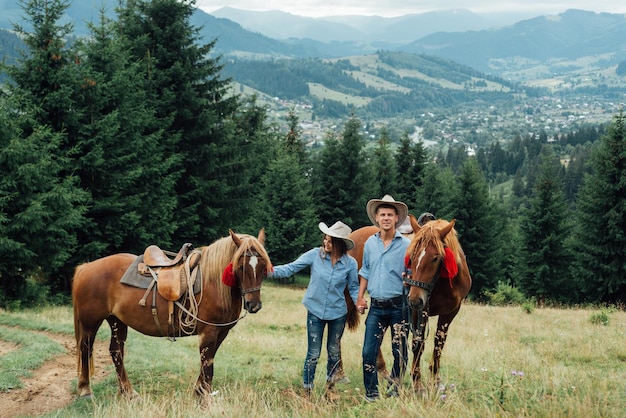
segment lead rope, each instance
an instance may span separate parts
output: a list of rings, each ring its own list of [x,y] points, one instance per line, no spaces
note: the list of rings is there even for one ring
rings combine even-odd
[[[176,301],[175,303],[180,309],[178,313],[178,317],[180,326],[180,332],[189,335],[193,335],[195,331],[197,315],[203,295],[203,280],[200,267],[202,261],[201,258],[201,249],[194,249],[188,256],[185,261],[184,270],[184,278],[187,282],[187,294],[186,298],[189,302],[189,309],[184,308],[180,302]],[[190,269],[190,261],[194,253],[199,255],[199,260],[193,270]],[[198,277],[200,286],[199,297],[197,300],[194,292],[194,285]]]

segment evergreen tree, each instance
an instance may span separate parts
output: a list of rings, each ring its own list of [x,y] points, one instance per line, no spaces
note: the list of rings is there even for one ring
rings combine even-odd
[[[128,0],[118,12],[120,29],[135,59],[142,63],[149,106],[154,109],[157,120],[161,121],[166,149],[182,158],[180,166],[172,170],[172,174],[179,176],[175,188],[178,195],[178,206],[175,211],[177,228],[173,236],[173,242],[208,242],[226,234],[234,214],[249,215],[235,206],[217,206],[218,201],[234,203],[234,191],[248,176],[228,177],[239,183],[234,185],[223,182],[223,176],[236,169],[251,167],[256,163],[242,160],[236,148],[244,142],[255,138],[255,133],[246,133],[244,138],[236,137],[241,131],[234,125],[238,102],[237,96],[228,96],[229,81],[220,77],[221,65],[216,58],[209,57],[217,39],[201,45],[198,28],[189,23],[195,9],[193,0]]]
[[[273,255],[273,262],[279,264],[292,261],[304,251],[312,246],[319,244],[319,237],[318,220],[313,199],[312,186],[306,174],[308,168],[301,165],[300,148],[292,146],[299,141],[298,133],[292,130],[288,134],[285,141],[278,142],[275,147],[276,158],[270,161],[263,177],[263,200],[264,204],[259,213],[265,227],[267,235],[266,249]]]
[[[32,105],[27,105],[32,113],[32,117],[23,121],[33,124],[29,126],[23,126],[23,131],[26,136],[43,125],[50,126],[53,132],[64,133],[58,148],[69,157],[75,145],[75,135],[79,125],[77,121],[83,109],[75,104],[75,99],[79,93],[82,81],[80,61],[77,57],[75,51],[67,46],[73,28],[72,24],[60,24],[64,14],[70,3],[66,0],[27,0],[21,3],[27,21],[32,28],[32,32],[27,31],[20,25],[14,25],[15,30],[25,42],[27,50],[23,52],[18,64],[8,68],[7,72],[13,82],[8,84],[9,89]],[[65,170],[72,171],[68,166]],[[22,94],[16,91],[22,89]]]
[[[287,138],[287,150],[295,154],[299,161],[302,167],[308,166],[306,149],[301,137],[301,130],[298,125],[299,121],[298,117],[295,112],[294,108],[291,108],[287,116],[288,129]]]
[[[396,166],[390,148],[390,140],[389,135],[386,129],[382,129],[380,135],[377,145],[374,151],[374,160],[372,166],[373,170],[374,186],[371,190],[373,196],[382,196],[385,194],[397,195],[397,188],[396,181],[397,177]]]
[[[542,305],[546,299],[561,302],[569,301],[571,296],[568,290],[570,281],[568,269],[572,260],[567,246],[569,226],[567,219],[567,208],[564,194],[558,173],[561,165],[558,157],[553,154],[551,147],[545,145],[542,157],[541,171],[535,186],[535,194],[530,203],[530,208],[521,215],[519,222],[522,234],[522,273],[519,285],[527,295],[536,297]]]
[[[614,119],[592,153],[590,163],[592,170],[591,174],[586,174],[578,195],[577,217],[578,221],[575,240],[576,261],[573,276],[577,281],[581,299],[592,302],[624,302],[626,293],[626,215],[626,147],[625,126],[626,116],[620,112]]]
[[[458,193],[457,189],[456,179],[450,168],[444,168],[434,163],[430,163],[425,166],[423,183],[417,188],[415,199],[415,213],[418,215],[424,212],[429,212],[435,215],[436,217],[450,220],[453,216],[453,196]]]
[[[331,135],[326,138],[325,144],[314,167],[314,178],[315,192],[320,220],[330,224],[340,220],[348,225],[353,229],[370,224],[365,209],[367,200],[378,197],[366,195],[367,185],[369,181],[365,176],[363,149],[365,145],[365,140],[359,131],[361,123],[358,119],[353,117],[346,124],[343,131],[341,140]]]
[[[394,196],[395,199],[406,203],[410,206],[414,206],[416,191],[422,183],[424,174],[424,169],[427,159],[427,152],[421,141],[412,142],[406,132],[401,139],[401,146],[396,154],[396,160],[398,176],[398,190],[397,197]]]
[[[460,241],[466,254],[473,281],[471,294],[478,297],[482,295],[484,291],[494,289],[498,282],[503,280],[503,273],[501,269],[501,245],[508,245],[500,240],[500,234],[502,230],[502,224],[495,215],[494,203],[490,199],[487,185],[484,175],[480,170],[476,158],[469,158],[462,168],[457,180],[459,185],[457,194],[453,198],[453,216],[457,221],[455,228],[458,232]]]
[[[82,91],[82,106],[85,110],[81,123],[77,169],[83,189],[90,191],[92,201],[87,215],[92,224],[82,232],[80,259],[87,260],[118,252],[141,252],[149,244],[156,244],[174,250],[171,238],[176,226],[174,215],[177,200],[174,188],[176,178],[171,169],[180,162],[180,156],[169,152],[161,145],[166,142],[163,131],[155,117],[153,110],[147,107],[145,80],[141,73],[141,65],[133,60],[115,34],[115,25],[102,14],[99,26],[91,25],[92,35],[82,46],[86,76]]]
[[[17,192],[8,205],[6,221],[13,240],[27,247],[26,258],[15,258],[15,265],[26,275],[34,274],[43,265],[46,271],[41,271],[42,279],[54,292],[69,290],[69,280],[74,266],[72,255],[78,246],[77,235],[87,225],[82,217],[87,197],[82,191],[75,175],[76,163],[78,122],[83,110],[76,100],[80,93],[83,78],[80,62],[75,52],[66,45],[72,28],[70,24],[59,24],[69,3],[62,0],[29,0],[21,4],[32,29],[30,33],[17,24],[15,28],[25,42],[27,49],[15,65],[9,66],[6,71],[12,82],[6,85],[6,92],[9,98],[5,105],[13,127],[4,149],[7,165],[3,167],[4,192],[11,196]]]
[[[63,139],[62,134],[52,132],[48,127],[35,128],[35,120],[23,123],[22,119],[32,117],[24,108],[18,108],[4,100],[0,106],[0,257],[3,261],[0,265],[0,302],[10,300],[22,300],[25,295],[26,279],[32,279],[55,292],[69,288],[69,276],[62,273],[78,244],[75,232],[84,226],[84,218],[86,195],[77,185],[77,177],[63,175],[67,162],[57,151]],[[24,124],[33,127],[29,135],[25,135],[17,126]],[[9,100],[13,103],[14,95]]]
[[[267,125],[266,109],[256,103],[256,98],[253,96],[241,101],[239,105],[240,110],[230,119],[225,122],[224,131],[230,142],[215,150],[224,162],[222,169],[219,174],[219,180],[227,191],[227,196],[211,204],[220,213],[228,214],[221,221],[215,223],[218,234],[227,234],[229,228],[235,228],[239,231],[256,234],[263,225],[258,216],[261,210],[259,203],[262,198],[264,184],[263,179],[269,161],[276,158],[274,144],[279,134]],[[231,210],[236,207],[236,211]]]

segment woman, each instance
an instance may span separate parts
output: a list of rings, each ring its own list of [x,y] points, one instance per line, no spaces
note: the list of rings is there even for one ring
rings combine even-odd
[[[324,233],[323,244],[304,253],[293,262],[279,266],[274,266],[274,271],[270,277],[277,278],[287,278],[307,267],[310,267],[310,280],[302,302],[307,309],[307,325],[308,347],[303,369],[303,379],[305,394],[310,395],[314,386],[314,380],[317,363],[320,358],[324,328],[328,326],[327,346],[328,362],[327,360],[326,385],[328,393],[333,389],[333,377],[340,364],[340,344],[347,318],[347,309],[344,292],[347,285],[352,300],[356,303],[359,290],[359,285],[356,260],[346,252],[354,247],[354,242],[347,237],[352,232],[350,227],[339,221],[329,228],[325,223],[319,222],[319,229]]]

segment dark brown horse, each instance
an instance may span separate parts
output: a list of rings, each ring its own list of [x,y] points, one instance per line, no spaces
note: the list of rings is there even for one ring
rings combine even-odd
[[[421,227],[411,214],[411,224],[414,231],[414,236],[407,250],[407,264],[412,276],[405,278],[405,283],[409,285],[408,302],[412,315],[413,339],[412,343],[413,361],[411,372],[414,390],[424,393],[424,387],[421,380],[420,361],[424,349],[425,331],[429,316],[438,316],[437,327],[434,337],[434,349],[430,367],[431,383],[436,386],[439,382],[439,373],[440,360],[450,325],[459,311],[462,303],[471,288],[472,281],[464,253],[457,238],[454,227],[455,219],[449,222],[442,219],[431,221]]]
[[[241,317],[242,303],[247,312],[256,314],[262,307],[260,291],[263,278],[271,267],[271,262],[263,245],[266,233],[262,229],[257,238],[247,235],[238,235],[229,230],[230,236],[222,238],[207,247],[200,248],[199,268],[202,279],[202,291],[182,301],[185,309],[175,308],[172,322],[167,328],[167,335],[172,336],[199,335],[200,373],[195,386],[195,392],[201,396],[211,394],[214,369],[214,357],[220,345]],[[170,319],[167,300],[157,295],[154,300],[156,311],[156,320],[150,306],[140,306],[139,301],[145,298],[146,289],[137,288],[120,283],[121,278],[137,256],[128,253],[111,255],[77,267],[73,280],[72,293],[78,360],[78,390],[81,397],[91,397],[90,375],[93,371],[93,347],[97,331],[105,319],[108,323],[112,333],[109,349],[117,375],[120,393],[131,397],[137,395],[129,382],[124,365],[124,347],[129,327],[149,336],[164,336],[160,324],[166,325]],[[222,276],[230,265],[234,274],[231,287],[222,283]]]

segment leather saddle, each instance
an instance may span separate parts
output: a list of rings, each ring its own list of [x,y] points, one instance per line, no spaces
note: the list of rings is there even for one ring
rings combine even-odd
[[[144,276],[151,276],[158,292],[164,299],[168,300],[169,310],[169,321],[171,324],[171,316],[173,312],[173,302],[181,299],[193,285],[195,278],[195,271],[199,263],[201,254],[199,250],[194,250],[193,245],[189,243],[185,243],[177,253],[170,252],[162,250],[157,245],[152,245],[146,248],[143,255],[143,261],[138,264],[138,273]],[[139,304],[145,307],[145,300],[152,286],[151,284]]]

